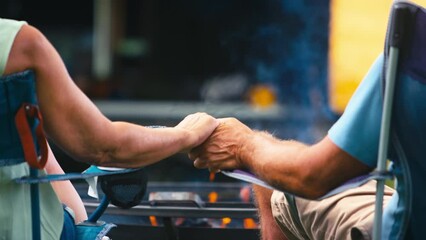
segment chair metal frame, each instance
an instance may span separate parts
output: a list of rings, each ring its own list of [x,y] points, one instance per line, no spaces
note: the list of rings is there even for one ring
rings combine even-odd
[[[404,181],[403,182],[406,192],[404,197],[406,205],[405,210],[404,219],[399,220],[404,222],[402,232],[406,232],[408,219],[411,213],[411,200],[412,196],[411,177],[407,159],[400,143],[397,135],[392,128],[392,120],[394,106],[396,89],[395,89],[398,79],[398,67],[401,54],[404,50],[404,42],[408,37],[407,27],[410,23],[409,20],[411,16],[410,7],[419,8],[419,6],[409,1],[395,0],[392,5],[389,18],[384,51],[385,58],[382,78],[384,83],[383,96],[383,110],[382,114],[377,165],[376,171],[380,173],[388,172],[386,164],[388,159],[389,149],[391,143],[399,160],[403,174]],[[385,179],[377,179],[377,188],[375,204],[375,212],[373,226],[373,239],[378,240],[382,238],[383,199]]]

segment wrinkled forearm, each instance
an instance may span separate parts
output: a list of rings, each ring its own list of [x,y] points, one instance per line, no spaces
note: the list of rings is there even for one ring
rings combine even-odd
[[[309,199],[316,199],[348,180],[352,178],[371,171],[372,169],[351,156],[337,146],[327,137],[316,144],[310,146],[294,141],[279,140],[266,133],[257,132],[252,138],[248,139],[245,144],[247,149],[243,149],[240,155],[241,159],[248,168],[258,176],[276,188]]]
[[[56,134],[55,142],[58,142],[66,152],[70,154],[76,160],[92,164],[103,166],[131,168],[145,166],[154,163],[179,152],[188,147],[190,139],[189,133],[185,130],[174,128],[159,128],[153,129],[134,124],[123,122],[106,122],[99,126],[93,126],[89,125],[83,128],[81,123],[74,125],[68,122],[75,130],[74,134]]]
[[[315,174],[310,174],[312,166],[306,166],[304,160],[309,147],[299,142],[293,141],[285,141],[277,139],[265,132],[254,132],[254,135],[246,140],[239,152],[239,157],[241,162],[254,173],[262,179],[278,189],[294,193],[301,196],[310,197],[310,195],[315,195],[314,190],[309,187],[309,179],[316,178]]]
[[[117,137],[106,146],[110,145],[111,147],[105,151],[105,155],[101,159],[99,165],[119,167],[136,167],[145,166],[157,162],[174,154],[178,153],[189,146],[190,140],[189,141],[190,135],[186,130],[175,128],[148,128],[124,122],[114,122],[112,124]]]

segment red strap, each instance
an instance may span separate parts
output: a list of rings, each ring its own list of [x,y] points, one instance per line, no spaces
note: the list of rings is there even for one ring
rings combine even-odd
[[[47,142],[44,134],[43,127],[43,123],[42,118],[37,106],[32,104],[24,103],[19,109],[15,117],[15,122],[20,138],[24,153],[24,157],[29,165],[34,168],[43,169],[47,161],[48,151]],[[31,119],[38,119],[39,123],[36,128],[35,136],[38,143],[40,147],[41,156],[37,156],[37,154],[33,139],[33,137],[28,120]]]

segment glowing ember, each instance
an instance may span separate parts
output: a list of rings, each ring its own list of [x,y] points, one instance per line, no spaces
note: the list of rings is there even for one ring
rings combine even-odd
[[[244,228],[247,229],[252,229],[257,228],[257,225],[255,221],[251,218],[245,218],[244,221]]]
[[[227,225],[231,223],[232,219],[228,217],[224,217],[226,218],[222,218],[222,222],[221,226],[222,228],[226,228]]]
[[[158,224],[157,220],[155,216],[149,216],[150,221],[152,226],[158,226]]]
[[[218,197],[218,193],[216,192],[210,192],[208,195],[209,202],[212,203],[218,202],[217,201]]]

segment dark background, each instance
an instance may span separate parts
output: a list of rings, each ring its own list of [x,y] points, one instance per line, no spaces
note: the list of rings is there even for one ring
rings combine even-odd
[[[289,114],[297,118],[283,119],[283,122],[258,125],[254,122],[246,123],[252,126],[259,126],[275,132],[278,137],[293,138],[307,142],[314,142],[335,119],[327,104],[327,65],[329,10],[329,0],[307,0],[303,1],[283,0],[121,0],[119,5],[122,9],[122,17],[124,41],[114,49],[112,76],[101,81],[92,75],[92,62],[94,2],[90,0],[61,1],[53,0],[36,1],[30,0],[2,0],[0,4],[0,17],[24,20],[40,29],[57,49],[63,58],[72,77],[85,93],[94,100],[185,101],[207,101],[202,90],[209,83],[213,81],[242,79],[243,90],[238,89],[216,101],[237,102],[246,101],[244,91],[257,84],[266,84],[275,90],[278,103],[287,107],[291,110],[300,109]],[[176,169],[187,169],[191,164],[184,155],[172,157],[179,160],[159,163],[150,167],[159,171],[166,167]],[[69,165],[68,156],[52,145],[59,160],[67,171],[84,169],[85,165],[73,163]],[[189,177],[182,177],[182,180],[206,179],[206,173],[202,171],[192,171]],[[217,92],[226,91],[218,83]],[[320,123],[320,130],[316,129]],[[180,180],[179,176],[174,178]]]
[[[92,97],[107,98],[121,97],[126,99],[157,100],[201,100],[199,89],[208,79],[235,74],[243,74],[250,84],[267,83],[278,88],[280,102],[310,105],[314,101],[326,102],[327,92],[326,84],[327,72],[329,0],[307,0],[303,1],[281,0],[219,0],[215,1],[199,0],[120,0],[124,9],[125,35],[126,39],[136,39],[144,49],[133,57],[116,48],[114,59],[114,78],[109,80],[116,83],[115,91],[96,95]],[[94,2],[89,0],[60,1],[50,0],[39,1],[23,0],[3,0],[0,4],[0,16],[4,18],[14,18],[26,21],[42,30],[52,42],[64,58],[71,75],[91,77],[91,58]]]

